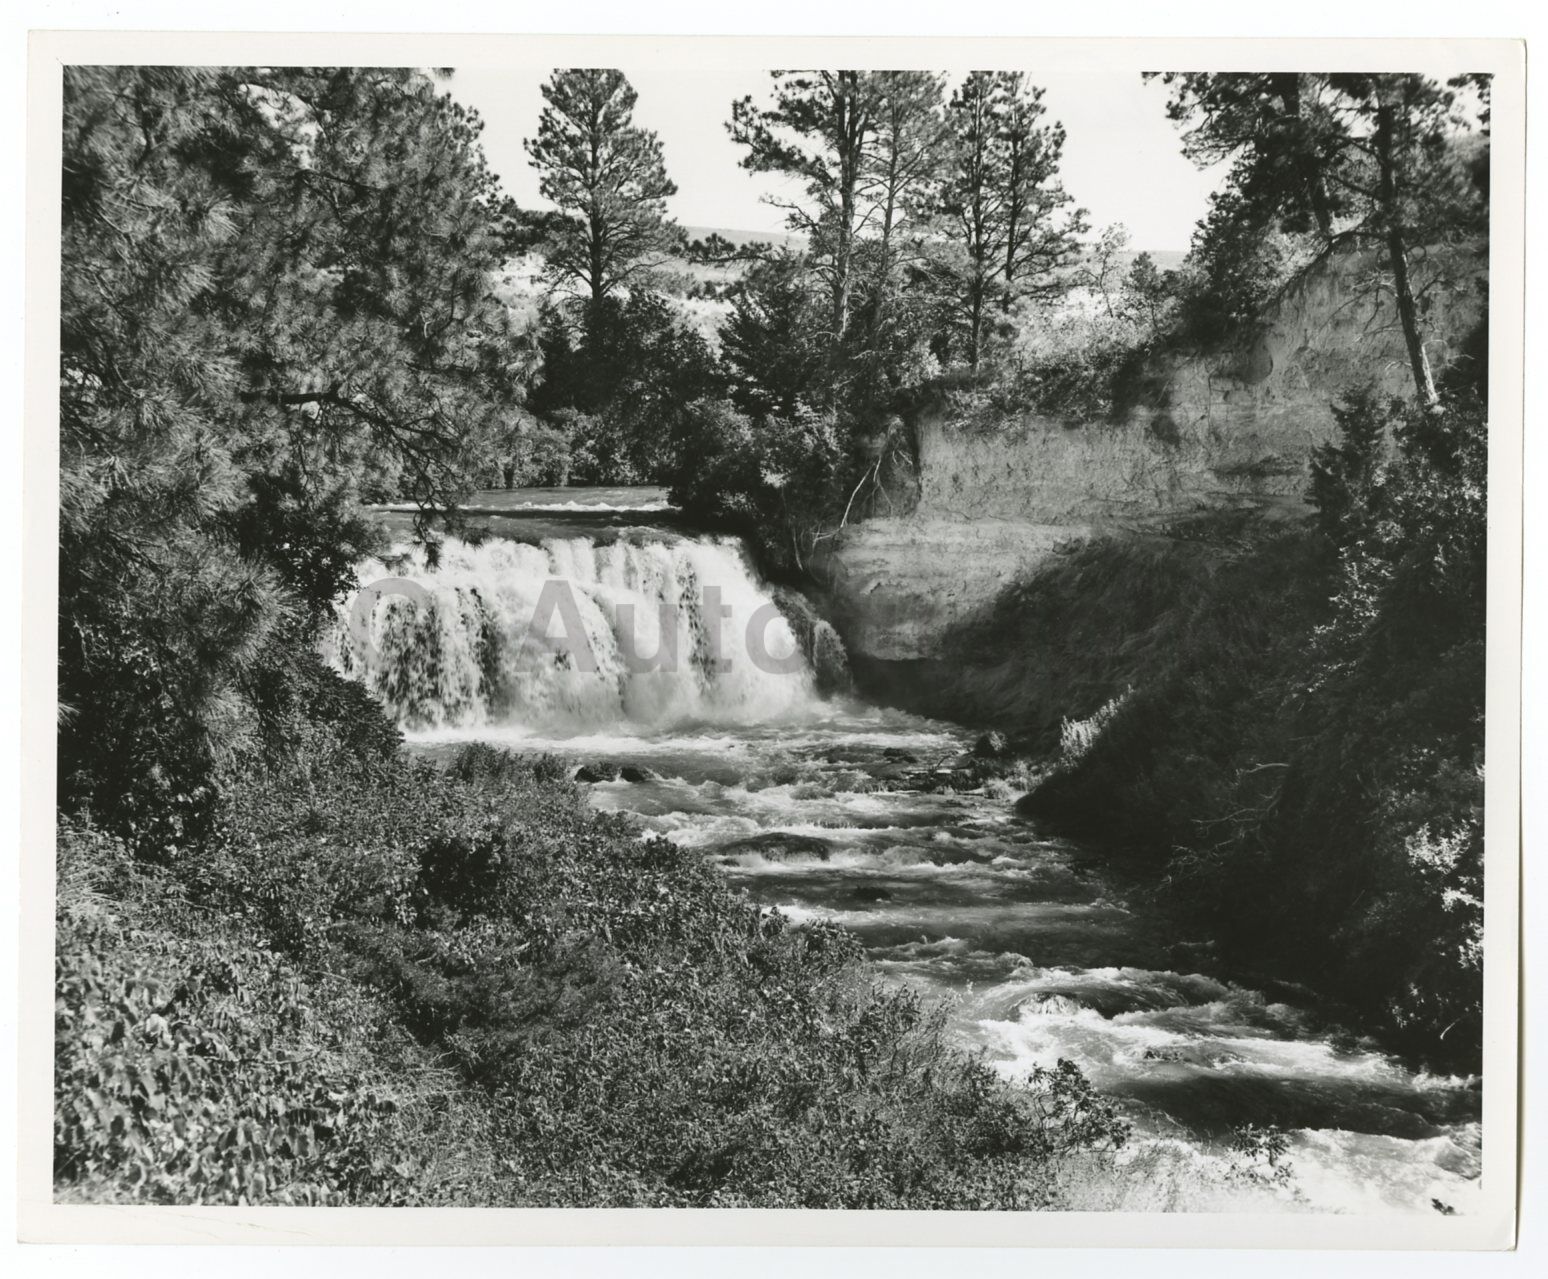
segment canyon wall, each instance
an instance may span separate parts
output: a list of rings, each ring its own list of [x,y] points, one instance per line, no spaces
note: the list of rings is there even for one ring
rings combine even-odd
[[[1269,311],[1258,331],[1226,350],[1170,352],[1153,360],[1143,376],[1143,393],[1116,421],[1074,422],[1030,415],[985,426],[954,420],[949,396],[920,411],[912,425],[917,445],[919,497],[910,514],[860,521],[828,541],[812,567],[826,588],[826,608],[858,664],[936,659],[952,629],[981,615],[1007,585],[1033,570],[1060,546],[1095,535],[1125,531],[1152,532],[1188,514],[1244,507],[1281,519],[1303,513],[1309,456],[1336,431],[1332,405],[1343,393],[1367,385],[1396,397],[1412,394],[1404,344],[1388,294],[1369,286],[1380,264],[1356,257],[1315,269]],[[1428,291],[1427,352],[1437,373],[1466,356],[1486,306],[1482,278],[1459,252],[1443,263],[1462,286]]]

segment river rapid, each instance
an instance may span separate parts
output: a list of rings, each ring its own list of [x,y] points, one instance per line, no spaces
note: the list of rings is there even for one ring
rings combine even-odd
[[[414,749],[438,757],[471,740],[562,756],[584,771],[589,804],[601,811],[629,813],[641,831],[699,850],[754,900],[800,925],[821,918],[854,930],[883,978],[948,1001],[954,1036],[1012,1078],[1068,1058],[1125,1108],[1136,1133],[1116,1164],[1081,1192],[1090,1209],[1468,1212],[1479,1194],[1478,1081],[1429,1075],[1396,1060],[1287,989],[1267,993],[1228,979],[1211,965],[1206,939],[1186,936],[1108,856],[1042,832],[1012,811],[1017,789],[1000,781],[970,792],[921,788],[910,779],[972,746],[974,731],[841,697],[824,699],[785,619],[733,540],[694,536],[641,513],[660,509],[665,495],[608,489],[588,515],[586,489],[481,495],[485,541],[449,544],[433,570],[419,553],[361,567],[361,586],[390,577],[423,588],[420,598],[386,597],[340,624],[332,655],[343,672],[364,680],[399,718]],[[1232,1132],[1247,1123],[1286,1130],[1285,1175],[1231,1147]],[[575,605],[552,609],[552,632],[582,630],[589,656],[528,641],[557,581]]]

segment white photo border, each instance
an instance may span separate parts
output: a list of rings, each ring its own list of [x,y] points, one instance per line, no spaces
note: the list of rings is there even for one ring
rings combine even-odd
[[[1518,1181],[1518,1070],[1524,313],[1524,283],[1525,47],[1520,41],[1475,39],[1218,39],[409,35],[78,31],[33,33],[29,50],[23,529],[21,946],[18,1033],[18,1231],[22,1240],[42,1242],[441,1245],[794,1245],[1486,1249],[1510,1248],[1515,1240]],[[646,62],[672,68],[837,65],[900,68],[1026,68],[1056,60],[1063,70],[1405,70],[1442,64],[1493,74],[1490,299],[1490,427],[1486,730],[1483,1162],[1481,1208],[1467,1216],[921,1212],[802,1210],[433,1209],[95,1206],[56,1204],[52,1196],[52,1033],[57,585],[60,138],[62,67],[72,64],[254,65],[416,65],[529,68]]]

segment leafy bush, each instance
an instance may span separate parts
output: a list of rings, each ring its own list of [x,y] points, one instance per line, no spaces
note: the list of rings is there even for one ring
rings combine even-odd
[[[1247,1123],[1233,1129],[1229,1143],[1233,1156],[1230,1172],[1234,1178],[1250,1184],[1289,1187],[1293,1182],[1293,1166],[1288,1159],[1289,1137],[1283,1129],[1273,1125],[1263,1126]]]
[[[792,417],[745,418],[724,401],[716,400],[690,405],[683,415],[677,466],[670,491],[673,502],[695,518],[742,535],[763,567],[773,572],[799,571],[820,536],[839,525],[849,488],[860,469],[849,432],[835,415],[800,406]]]
[[[1033,412],[1086,424],[1104,422],[1126,407],[1158,336],[1152,321],[1139,310],[1121,306],[1110,309],[1097,299],[1084,302],[1064,300],[1052,305],[1025,302],[1007,319],[1001,335],[990,351],[992,377],[982,416],[1003,419]]]
[[[402,1201],[412,1167],[401,1156],[394,1165],[389,1131],[396,1104],[379,1090],[384,1072],[358,1060],[349,1033],[364,1011],[345,997],[320,1003],[300,973],[271,949],[238,937],[225,921],[206,919],[188,905],[170,878],[136,868],[124,843],[87,827],[67,823],[60,839],[55,1037],[55,1180],[71,1198],[136,1202],[262,1202],[304,1204]]]
[[[533,405],[551,424],[569,434],[568,482],[600,484],[665,482],[675,461],[685,407],[719,394],[725,382],[714,351],[696,327],[684,321],[667,297],[639,286],[623,300],[609,296],[577,315],[573,308],[551,308],[547,314],[542,380],[533,393]]]

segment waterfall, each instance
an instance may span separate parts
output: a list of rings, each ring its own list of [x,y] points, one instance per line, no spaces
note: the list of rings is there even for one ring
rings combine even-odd
[[[586,536],[529,544],[493,538],[476,545],[448,539],[432,569],[422,548],[360,566],[358,594],[344,603],[327,654],[339,671],[360,681],[410,730],[506,725],[546,733],[579,733],[623,724],[657,728],[681,723],[748,724],[802,715],[817,702],[813,670],[785,614],[753,572],[739,542],[731,538],[623,540],[600,545]]]

